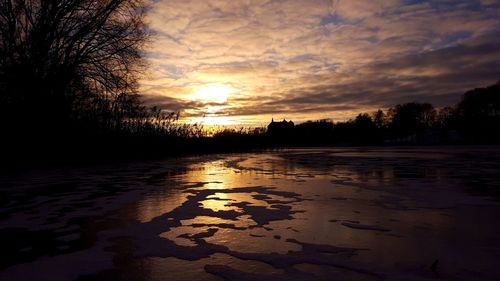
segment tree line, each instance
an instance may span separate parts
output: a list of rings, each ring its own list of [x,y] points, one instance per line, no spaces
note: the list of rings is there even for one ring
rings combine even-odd
[[[435,108],[432,104],[413,102],[396,105],[385,111],[381,110],[371,113],[361,113],[349,121],[335,123],[328,120],[310,121],[290,127],[288,123],[279,128],[268,128],[267,136],[277,143],[292,143],[297,145],[340,144],[360,145],[405,144],[477,144],[500,143],[500,82],[485,88],[479,88],[466,92],[462,97],[459,103],[452,107]]]

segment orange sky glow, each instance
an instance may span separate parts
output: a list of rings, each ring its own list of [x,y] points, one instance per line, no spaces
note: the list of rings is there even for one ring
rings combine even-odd
[[[341,122],[359,113],[372,111],[399,103],[414,101],[427,101],[439,106],[455,104],[464,91],[496,82],[500,77],[500,1],[492,0],[423,1],[415,0],[231,0],[159,0],[154,2],[148,15],[148,22],[154,35],[146,54],[151,69],[141,81],[140,91],[145,102],[169,111],[179,111],[184,122],[212,125],[233,125],[264,126],[272,119],[291,119],[297,122],[326,118]]]

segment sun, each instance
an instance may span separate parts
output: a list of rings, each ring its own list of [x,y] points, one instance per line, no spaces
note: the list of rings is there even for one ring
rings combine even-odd
[[[229,97],[234,91],[233,89],[227,86],[220,84],[214,84],[210,85],[201,87],[194,92],[194,99],[205,102],[221,104],[226,103]]]

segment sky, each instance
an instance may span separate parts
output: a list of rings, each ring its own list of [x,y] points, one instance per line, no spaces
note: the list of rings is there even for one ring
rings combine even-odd
[[[370,112],[406,102],[431,102],[437,107],[455,104],[466,90],[491,85],[500,79],[500,0],[445,0],[433,1],[411,0],[155,0],[146,19],[153,35],[145,54],[150,69],[141,81],[140,91],[146,104],[158,106],[166,111],[179,111],[184,122],[205,124],[259,126],[265,125],[272,119],[291,119],[296,122],[321,119],[345,121],[361,112]]]

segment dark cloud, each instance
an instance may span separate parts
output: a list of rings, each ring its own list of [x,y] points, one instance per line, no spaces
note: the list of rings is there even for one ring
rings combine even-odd
[[[292,108],[297,112],[310,112],[308,105],[329,105],[329,109],[333,111],[353,109],[357,106],[371,106],[386,107],[401,103],[414,101],[431,102],[438,106],[450,105],[456,103],[464,92],[471,88],[488,85],[500,79],[500,38],[489,35],[457,46],[400,57],[389,61],[385,61],[366,66],[364,70],[370,74],[364,74],[361,79],[345,84],[335,84],[319,87],[307,88],[294,93],[294,97],[288,97],[265,103],[276,110],[288,111]]]

